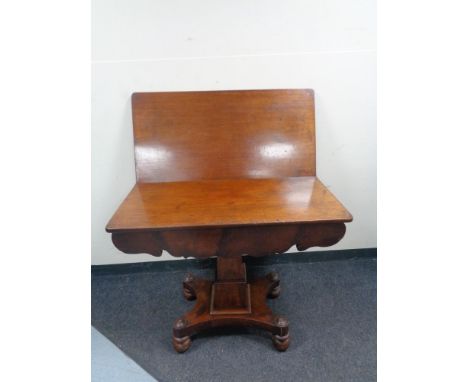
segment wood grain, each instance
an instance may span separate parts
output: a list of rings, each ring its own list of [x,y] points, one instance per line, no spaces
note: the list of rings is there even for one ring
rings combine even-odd
[[[112,234],[112,239],[115,246],[123,252],[131,254],[145,253],[160,257],[163,250],[176,257],[187,257],[206,258],[216,256],[220,258],[248,255],[256,257],[284,253],[295,244],[301,250],[316,246],[324,247],[334,245],[344,236],[346,229],[344,223],[313,223],[309,224],[291,224],[238,227],[152,231],[147,231],[131,233],[125,232],[116,232]]]
[[[313,90],[273,90],[139,93],[133,94],[132,100],[136,170],[137,182],[160,182],[207,179],[248,178],[265,178],[315,175],[315,142],[314,97]]]
[[[137,183],[105,228],[110,232],[141,231],[182,228],[240,226],[253,225],[291,223],[348,222],[352,220],[352,216],[323,184],[316,177],[297,177],[293,178],[261,179],[244,179],[185,182],[157,183]]]
[[[210,328],[226,326],[240,326],[255,327],[267,330],[272,334],[273,344],[277,350],[286,351],[289,345],[289,327],[288,322],[285,318],[273,314],[266,302],[266,298],[277,298],[280,293],[280,282],[279,275],[275,272],[269,273],[266,277],[250,280],[246,279],[245,265],[240,257],[229,259],[217,258],[217,276],[214,282],[197,278],[190,274],[187,275],[183,283],[184,297],[189,300],[196,300],[195,305],[191,310],[175,321],[173,328],[173,336],[172,340],[175,351],[184,352],[191,346],[191,336],[199,332]]]
[[[341,240],[347,230],[344,223],[352,221],[352,216],[316,176],[314,93],[307,89],[293,90],[262,90],[207,92],[137,93],[132,96],[135,155],[136,184],[108,223],[106,230],[111,233],[114,246],[126,253],[148,253],[159,257],[164,249],[175,257],[217,257],[217,277],[215,282],[200,279],[188,274],[183,283],[183,296],[189,300],[196,300],[194,308],[174,323],[172,342],[178,352],[185,352],[191,344],[191,336],[204,329],[228,325],[251,326],[270,330],[275,348],[283,352],[289,345],[289,325],[287,319],[273,314],[264,299],[277,297],[280,293],[279,275],[274,272],[261,279],[248,280],[242,255],[261,256],[283,253],[295,244],[300,251],[315,246],[330,246]]]

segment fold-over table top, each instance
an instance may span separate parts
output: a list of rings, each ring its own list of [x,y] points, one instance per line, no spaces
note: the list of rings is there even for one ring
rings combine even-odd
[[[223,227],[279,224],[333,222],[349,222],[353,219],[351,215],[318,178],[310,176],[266,179],[255,179],[251,178],[153,183],[137,183],[118,209],[106,227],[107,232],[122,232],[192,228]]]

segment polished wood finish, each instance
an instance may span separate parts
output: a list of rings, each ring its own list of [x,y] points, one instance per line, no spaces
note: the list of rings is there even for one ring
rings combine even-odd
[[[245,281],[246,277],[246,269],[245,264],[241,261],[239,261],[239,256],[234,258],[221,258],[217,261],[216,278],[222,280],[232,282]]]
[[[137,182],[168,182],[194,180],[244,178],[271,178],[278,177],[315,176],[315,142],[314,95],[312,90],[255,90],[253,91],[232,91],[137,93],[133,94],[132,103]]]
[[[265,277],[248,281],[243,272],[243,279],[234,281],[221,277],[226,273],[218,270],[225,268],[241,269],[242,261],[241,256],[229,260],[218,258],[217,277],[215,281],[195,278],[192,274],[187,275],[184,281],[184,297],[190,300],[196,299],[196,304],[191,310],[175,321],[173,328],[173,345],[176,351],[183,353],[191,346],[191,336],[201,331],[222,326],[244,326],[257,327],[269,331],[272,335],[273,345],[280,351],[286,351],[289,345],[289,325],[286,318],[274,315],[266,302],[266,298],[277,298],[280,292],[279,286],[280,282],[277,272],[271,272]],[[220,291],[222,296],[217,297]],[[238,276],[242,275],[241,271]]]
[[[240,255],[261,256],[284,253],[295,244],[300,251],[312,247],[323,247],[330,246],[338,242],[345,235],[346,227],[344,223],[312,223],[310,224],[285,224],[219,228],[166,230],[156,231],[117,232],[112,234],[112,240],[115,246],[123,252],[130,254],[146,253],[155,256],[161,256],[163,249],[175,257],[187,257],[206,258],[214,256],[223,257],[242,256]]]
[[[246,281],[246,269],[241,257],[234,257],[230,258],[222,257],[218,257],[217,264],[216,282],[212,285],[210,315],[237,314],[251,314],[250,287]]]
[[[213,315],[236,314],[251,314],[250,290],[249,285],[244,282],[217,282],[212,285],[211,294],[211,299],[210,314]]]
[[[280,293],[279,275],[275,272],[256,280],[247,280],[243,255],[260,256],[283,253],[295,244],[300,251],[315,246],[330,246],[340,241],[346,231],[345,223],[352,221],[352,216],[315,175],[315,145],[314,96],[312,90],[256,90],[246,91],[151,93],[135,93],[132,97],[137,183],[107,225],[106,230],[111,233],[114,246],[126,253],[148,253],[159,257],[164,249],[173,256],[204,258],[217,256],[216,281],[198,279],[189,273],[183,283],[183,296],[189,300],[197,299],[194,308],[176,321],[173,328],[173,346],[179,352],[187,351],[193,334],[205,329],[227,325],[255,326],[272,332],[274,346],[279,350],[286,350],[289,345],[288,322],[284,317],[274,316],[264,299],[278,297]]]
[[[106,227],[109,232],[117,232],[183,228],[220,227],[290,223],[347,222],[352,221],[352,216],[323,184],[315,177],[292,177],[288,178],[264,179],[236,179],[205,181],[161,183],[137,183]]]

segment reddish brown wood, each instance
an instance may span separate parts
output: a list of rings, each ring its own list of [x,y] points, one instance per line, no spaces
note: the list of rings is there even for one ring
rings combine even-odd
[[[215,228],[231,226],[247,226],[270,224],[333,222],[348,222],[352,220],[352,216],[317,177],[300,177],[268,179],[237,179],[206,181],[163,183],[137,183],[107,225],[108,232],[116,232],[190,228]]]
[[[159,257],[164,249],[174,257],[191,257],[204,258],[216,256],[221,257],[231,257],[244,255],[261,256],[284,253],[295,244],[300,251],[315,246],[326,247],[337,243],[345,235],[346,227],[343,223],[312,223],[308,224],[293,224],[271,225],[239,227],[231,227],[216,229],[189,229],[158,231],[148,231],[131,233],[121,232],[112,233],[113,244],[123,252],[131,254],[146,253]]]
[[[274,90],[152,93],[134,93],[132,99],[136,167],[137,182],[167,182],[193,180],[241,178],[267,178],[315,175],[315,140],[314,99],[313,90]]]
[[[185,351],[191,344],[190,336],[201,330],[224,325],[256,326],[271,331],[276,349],[285,351],[289,344],[287,319],[273,315],[265,301],[265,297],[276,298],[281,291],[277,272],[262,279],[248,281],[241,255],[261,256],[282,253],[295,244],[300,251],[315,246],[329,246],[338,242],[347,231],[344,223],[352,221],[352,216],[334,196],[316,177],[314,103],[313,91],[304,89],[207,92],[135,93],[132,98],[137,183],[107,225],[106,230],[112,233],[113,244],[125,253],[148,253],[159,257],[164,249],[174,256],[205,258],[214,256],[218,258],[216,281],[200,280],[189,273],[183,283],[183,294],[188,300],[196,299],[195,308],[176,321],[173,330],[173,344],[177,351]]]
[[[247,283],[246,273],[246,269],[241,257],[235,257],[229,258],[219,257],[217,263],[216,282],[212,285],[211,296],[210,314],[214,315],[227,314],[251,314],[250,287]]]
[[[241,257],[237,257],[229,258],[219,257],[217,263],[216,275],[217,279],[226,281],[235,282],[244,282],[246,279],[246,268],[243,262]]]
[[[237,257],[229,261],[218,259],[216,282],[194,278],[191,274],[184,282],[184,291],[187,287],[191,292],[188,299],[196,298],[197,302],[192,310],[175,321],[173,328],[173,344],[176,351],[184,353],[191,345],[191,336],[201,331],[211,328],[225,326],[252,326],[264,329],[271,332],[274,347],[281,351],[285,351],[289,345],[289,323],[284,317],[275,316],[266,303],[266,298],[276,298],[279,294],[279,278],[277,272],[272,272],[265,277],[247,282],[247,278],[242,281],[233,281],[220,278],[219,275],[229,274],[228,268],[235,262],[234,268],[240,269],[239,265],[242,264],[242,257]]]
[[[343,238],[346,231],[346,226],[342,224],[324,223],[326,224],[316,224],[302,225],[296,237],[296,243],[298,250],[302,251],[314,246],[324,247],[333,245]]]
[[[212,286],[211,293],[210,314],[213,315],[240,314],[251,314],[250,287],[246,282],[215,282]]]

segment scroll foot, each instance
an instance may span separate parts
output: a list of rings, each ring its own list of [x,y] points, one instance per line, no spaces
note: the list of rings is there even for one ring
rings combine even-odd
[[[269,289],[267,296],[268,298],[272,299],[277,298],[280,294],[281,289],[280,287],[280,283],[279,276],[277,272],[271,272],[266,276],[267,280],[271,283]]]
[[[194,276],[190,273],[188,273],[185,277],[184,281],[183,282],[183,294],[185,299],[190,301],[196,299],[196,292],[193,283],[195,280]]]

